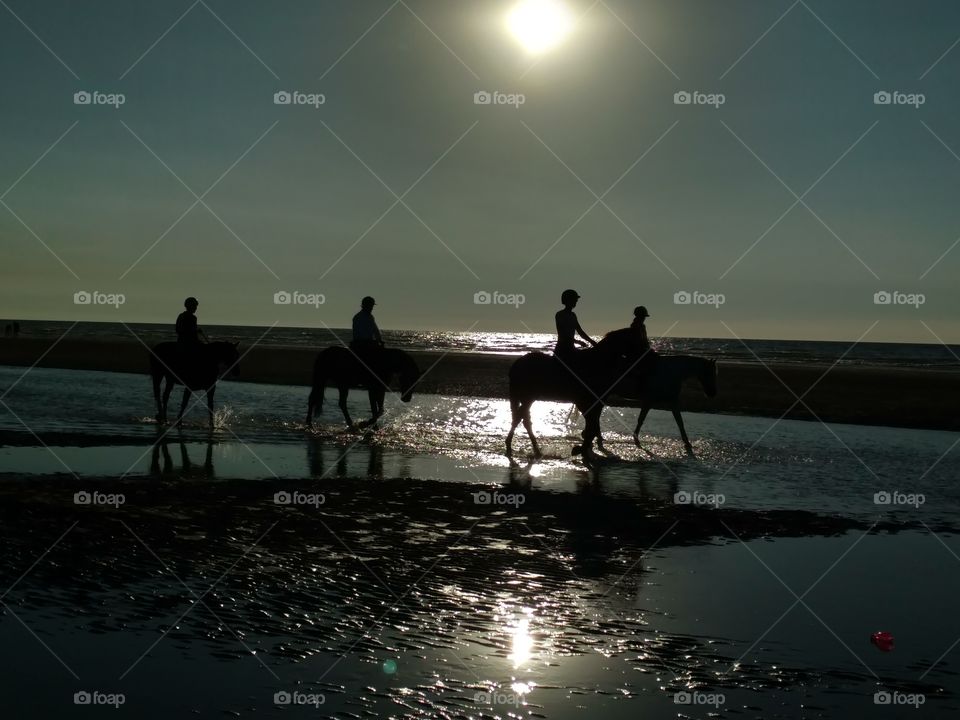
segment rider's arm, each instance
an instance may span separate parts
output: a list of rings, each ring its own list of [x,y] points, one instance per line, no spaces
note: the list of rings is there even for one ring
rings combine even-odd
[[[587,335],[580,325],[577,322],[576,332],[586,341],[591,345],[594,346],[597,344],[589,335]]]
[[[379,344],[382,345],[384,344],[382,338],[379,328],[375,320],[372,319],[373,333],[374,340]]]

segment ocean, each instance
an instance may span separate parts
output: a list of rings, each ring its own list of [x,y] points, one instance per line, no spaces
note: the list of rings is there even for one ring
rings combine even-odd
[[[917,368],[960,369],[960,345],[862,342],[851,348],[853,342],[774,340],[718,338],[653,337],[652,342],[661,353],[703,355],[727,361],[777,363],[815,363],[866,366]],[[519,354],[535,350],[550,350],[553,345],[555,335],[544,333],[424,331],[384,330],[385,343],[405,349],[449,352]],[[273,346],[322,347],[350,340],[350,330],[342,328],[262,327],[257,326],[203,325],[209,339],[222,339]],[[174,338],[173,325],[137,323],[132,324],[54,321],[21,322],[21,335],[55,339],[67,333],[73,339],[131,339],[132,332],[148,344]]]

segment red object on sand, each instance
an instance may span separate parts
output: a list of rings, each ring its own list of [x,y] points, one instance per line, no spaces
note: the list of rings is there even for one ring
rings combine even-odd
[[[871,634],[871,641],[880,651],[887,652],[894,650],[894,639],[891,633],[884,631],[879,631]]]

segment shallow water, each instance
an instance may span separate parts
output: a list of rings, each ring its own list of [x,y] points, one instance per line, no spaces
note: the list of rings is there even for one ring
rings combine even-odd
[[[312,432],[302,426],[306,388],[224,383],[218,393],[218,427],[208,436],[203,407],[193,408],[182,434],[174,430],[158,444],[146,377],[36,369],[15,385],[23,370],[0,368],[0,387],[11,388],[0,407],[2,590],[9,586],[0,628],[5,653],[3,708],[12,716],[61,717],[75,712],[73,693],[83,689],[126,694],[118,714],[149,718],[200,715],[347,717],[708,717],[913,717],[914,706],[877,707],[878,690],[923,696],[926,714],[956,713],[959,624],[954,608],[960,580],[956,435],[949,433],[806,423],[688,414],[686,418],[698,458],[686,459],[669,414],[652,413],[638,449],[632,444],[633,411],[606,410],[603,423],[609,447],[622,457],[589,470],[568,454],[581,426],[565,406],[543,403],[533,419],[548,454],[543,462],[528,464],[526,438],[519,438],[520,464],[512,468],[501,452],[509,412],[501,400],[420,396],[406,406],[393,397],[378,433],[349,434],[330,403]],[[324,703],[314,708],[276,705],[274,693],[297,691]],[[123,505],[74,505],[74,492],[123,496]],[[878,629],[895,634],[894,652],[880,652],[868,639]],[[897,491],[916,505],[875,504],[874,493]],[[323,501],[286,506],[273,501],[279,491]],[[477,504],[478,492],[513,502]],[[363,417],[364,398],[357,392],[351,410]],[[678,492],[713,504],[677,503]]]
[[[376,432],[348,432],[331,390],[312,430],[303,425],[307,388],[223,382],[218,390],[215,429],[209,432],[203,397],[192,397],[182,431],[156,425],[148,380],[141,376],[93,372],[36,369],[15,385],[23,370],[0,367],[0,387],[12,388],[0,409],[0,469],[17,473],[139,477],[168,473],[240,479],[368,476],[437,479],[453,482],[503,482],[531,476],[541,488],[574,492],[584,481],[602,478],[604,493],[636,497],[652,494],[667,497],[679,492],[722,495],[726,507],[798,509],[855,516],[945,520],[960,516],[959,453],[956,433],[688,413],[684,421],[694,442],[696,459],[686,458],[672,415],[654,410],[646,420],[638,449],[632,439],[636,410],[606,408],[602,421],[607,448],[615,454],[590,472],[570,452],[583,425],[571,406],[545,402],[533,405],[533,425],[543,444],[544,459],[528,468],[512,466],[504,455],[504,439],[511,418],[506,400],[418,395],[407,405],[388,395],[387,411]],[[349,408],[354,420],[370,416],[364,392],[353,391]],[[515,453],[522,466],[529,459],[530,445],[521,427],[515,440]],[[875,503],[877,493],[889,493],[891,504]]]

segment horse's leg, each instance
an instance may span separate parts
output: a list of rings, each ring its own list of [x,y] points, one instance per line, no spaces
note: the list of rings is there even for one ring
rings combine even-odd
[[[349,391],[349,387],[346,385],[339,385],[339,406],[346,421],[348,428],[353,429],[354,425],[347,408],[347,400]]]
[[[610,454],[606,448],[603,442],[602,434],[602,430],[599,423],[599,415],[596,430],[596,442],[598,451],[599,451],[605,454]],[[602,412],[602,406],[601,408],[601,414]]]
[[[522,420],[523,415],[520,401],[511,396],[510,402],[512,418],[511,426],[506,438],[506,457],[512,457],[512,442],[516,428]]]
[[[374,426],[379,416],[378,409],[378,391],[372,388],[368,390],[368,400],[371,413],[371,419],[368,421],[362,421],[359,425],[359,427],[365,428]]]
[[[169,399],[174,386],[174,381],[168,377],[166,379],[162,400],[162,422],[167,423],[167,411]]]
[[[214,426],[214,395],[216,387],[216,384],[212,384],[208,389],[206,393],[207,405],[209,420],[209,424],[212,430]]]
[[[156,420],[158,424],[162,424],[165,420],[164,415],[164,408],[161,402],[160,387],[162,376],[162,374],[155,371],[152,372],[152,383],[154,396],[157,409],[157,413]]]
[[[315,384],[311,390],[308,401],[308,408],[305,423],[308,428],[312,426],[312,421],[315,409],[322,409],[325,386],[321,383],[319,386]]]
[[[641,410],[633,436],[637,447],[641,447],[639,440],[639,435],[641,428],[650,409],[651,409],[649,405],[644,405]]]
[[[678,405],[674,405],[672,412],[678,426],[687,454],[691,456],[694,454],[692,446],[687,435]]]
[[[600,416],[602,412],[602,406],[598,403],[593,403],[590,407],[581,410],[585,421],[585,427],[581,434],[583,438],[583,443],[580,447],[575,447],[573,454],[582,453],[585,462],[589,463],[595,456],[593,449],[593,441],[600,435]]]
[[[312,386],[308,401],[308,407],[305,424],[308,428],[312,427],[312,422],[315,409],[322,410],[325,390],[326,379],[319,358],[315,363]]]
[[[385,391],[381,389],[376,394],[373,410],[373,417],[369,426],[375,428],[379,419],[384,414]]]
[[[522,421],[532,445],[534,457],[537,458],[541,458],[542,454],[532,429],[532,423],[530,415],[530,410],[533,401],[529,401],[523,408],[522,415]]]
[[[181,404],[178,414],[177,422],[177,426],[179,429],[182,425],[182,418],[191,394],[191,390],[187,387],[185,387]]]

